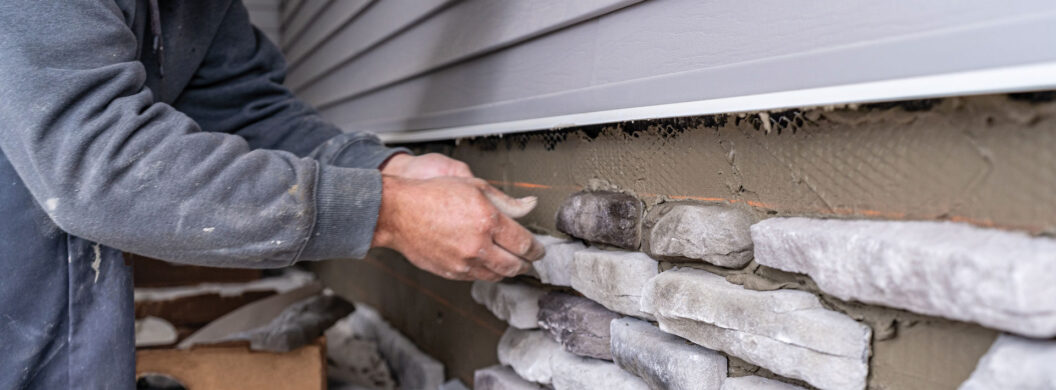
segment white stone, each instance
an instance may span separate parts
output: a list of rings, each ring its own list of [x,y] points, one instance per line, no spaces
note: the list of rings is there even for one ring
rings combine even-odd
[[[550,358],[556,354],[567,354],[557,342],[551,339],[547,332],[538,330],[520,330],[512,327],[507,329],[500,339],[497,349],[499,362],[510,367],[521,377],[530,381],[543,384],[550,384],[552,376]]]
[[[719,353],[691,343],[681,338],[664,332],[650,323],[632,318],[626,317],[611,321],[611,350],[615,363],[621,368],[643,379],[650,387],[674,390],[686,389],[719,390],[727,374],[727,359]]]
[[[563,351],[552,356],[551,361],[553,376],[552,386],[556,390],[649,390],[648,385],[639,378],[621,369],[612,362],[597,359],[582,357]]]
[[[746,376],[742,377],[736,377],[726,378],[720,390],[803,390],[803,388],[798,386],[770,379],[757,376]]]
[[[960,390],[988,390],[992,389],[1047,390],[1056,389],[1056,340],[1037,340],[1008,335],[1001,335],[982,358],[969,379],[960,386]]]
[[[471,291],[472,298],[489,309],[495,316],[508,322],[511,326],[521,329],[533,329],[538,328],[537,317],[539,309],[538,304],[539,298],[546,294],[545,290],[521,283],[515,282],[503,282],[495,283],[483,281],[475,281],[472,286]]]
[[[543,258],[532,263],[535,273],[542,282],[550,285],[570,287],[574,253],[587,248],[580,242],[567,240],[545,235],[535,235],[536,239],[545,246],[546,252]]]
[[[672,204],[659,206],[650,216],[652,226],[649,238],[649,247],[652,254],[659,256],[669,256],[696,259],[722,267],[741,268],[751,261],[753,246],[749,230],[750,226],[754,220],[748,212],[734,207],[718,205]]]
[[[537,384],[528,381],[518,375],[511,368],[500,365],[496,365],[474,371],[474,390],[542,390],[543,388]]]
[[[803,218],[774,218],[757,223],[751,227],[757,263],[783,270],[809,275],[823,291],[842,299],[882,305],[969,322],[1028,336],[1046,338],[1056,336],[1056,261],[1056,240],[950,222],[921,222],[824,220]]]
[[[714,350],[720,350],[783,376],[803,380],[821,389],[864,389],[867,375],[871,329],[847,316],[824,308],[817,297],[807,292],[793,290],[755,291],[727,282],[723,277],[696,269],[676,269],[664,272],[651,281],[642,299],[642,309],[655,315],[662,329]]]
[[[651,314],[640,311],[640,301],[643,289],[651,278],[658,274],[658,263],[643,253],[633,252],[607,251],[594,248],[576,252],[574,270],[571,280],[572,287],[587,297],[616,312],[641,318],[652,319]]]

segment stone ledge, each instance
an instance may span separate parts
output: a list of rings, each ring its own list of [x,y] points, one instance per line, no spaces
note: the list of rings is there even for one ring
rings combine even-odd
[[[950,222],[853,221],[800,218],[773,218],[754,224],[751,229],[757,263],[786,271],[808,274],[823,291],[844,300],[853,300],[981,324],[985,326],[1033,337],[1056,337],[1056,279],[1056,240]]]
[[[558,343],[552,340],[546,332],[537,330],[520,330],[512,327],[507,329],[500,339],[497,349],[498,358],[499,362],[510,367],[521,377],[529,381],[544,384],[550,384],[553,376],[550,360],[556,354],[567,354]]]
[[[643,290],[650,279],[658,274],[658,263],[643,253],[631,252],[608,251],[595,249],[589,249],[576,252],[574,270],[571,279],[572,287],[587,297],[616,312],[641,318],[652,319],[652,315],[641,311],[640,301]]]
[[[720,276],[696,269],[675,269],[661,273],[650,282],[642,299],[642,310],[654,314],[662,330],[682,337],[708,348],[722,351],[768,369],[779,375],[803,380],[822,389],[864,389],[867,375],[871,329],[847,316],[824,308],[816,296],[807,292],[791,290],[753,291],[730,283]]]
[[[573,267],[573,261],[574,253],[587,248],[580,242],[565,240],[550,236],[540,235],[536,235],[536,239],[540,241],[544,246],[546,250],[545,256],[541,259],[532,263],[535,274],[543,283],[558,286],[562,286],[571,287],[571,282],[570,277]]]
[[[538,304],[539,298],[546,294],[545,290],[516,282],[503,282],[495,283],[483,281],[475,281],[472,286],[471,293],[473,300],[487,307],[497,318],[507,321],[511,326],[520,329],[533,329],[538,328],[537,318],[539,309]]]
[[[1030,339],[1008,335],[1001,335],[982,358],[969,379],[961,385],[960,390],[1021,389],[1056,389],[1056,341]]]
[[[698,260],[719,266],[730,268],[741,268],[751,261],[753,247],[749,229],[754,220],[749,212],[725,205],[702,205],[683,203],[660,204],[648,213],[646,225],[650,226],[648,236],[648,252],[654,256],[667,257],[678,257]]]

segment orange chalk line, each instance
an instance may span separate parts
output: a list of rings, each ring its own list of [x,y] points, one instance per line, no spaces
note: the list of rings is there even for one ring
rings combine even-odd
[[[671,195],[647,193],[640,193],[640,195],[648,197],[665,197],[675,200],[691,200],[734,204],[743,203],[753,207],[768,209],[776,209],[783,208],[773,204],[759,201],[713,197],[707,197],[687,195]],[[817,209],[812,212],[819,214],[825,214],[847,216],[865,216],[900,220],[908,217],[907,213],[901,212],[848,208],[837,208],[833,209]],[[558,186],[526,182],[510,182],[498,180],[486,180],[490,184],[501,187],[511,187],[535,190],[565,190],[578,191],[584,188],[580,186]],[[978,219],[962,216],[951,216],[947,219],[954,222],[960,222],[973,224],[986,227],[1003,227],[1033,231],[1038,229],[1037,227],[1000,225],[989,219]]]
[[[362,260],[379,268],[384,272],[406,285],[415,289],[434,300],[438,303],[475,322],[479,325],[498,336],[502,335],[504,331],[494,327],[486,321],[476,316],[457,307],[437,293],[423,286],[392,269],[373,257],[367,256]]]

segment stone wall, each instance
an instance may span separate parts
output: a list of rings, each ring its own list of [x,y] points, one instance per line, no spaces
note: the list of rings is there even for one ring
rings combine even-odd
[[[577,192],[566,199],[557,213],[556,227],[570,238],[540,236],[548,255],[536,263],[534,275],[496,283],[475,282],[472,297],[510,325],[496,348],[500,365],[477,371],[476,389],[793,389],[995,388],[1056,389],[1056,239],[953,222],[824,219],[795,217],[762,219],[729,204],[679,201],[647,204],[632,194],[610,189]],[[914,376],[914,365],[936,365],[967,374]]]

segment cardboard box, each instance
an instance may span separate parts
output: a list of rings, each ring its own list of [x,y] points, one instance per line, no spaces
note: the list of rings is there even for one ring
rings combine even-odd
[[[196,346],[189,349],[149,349],[137,351],[136,378],[148,374],[164,374],[180,382],[189,390],[238,390],[297,389],[326,390],[325,338],[318,338],[315,343],[284,353],[252,351],[246,342],[229,343],[213,345]]]

